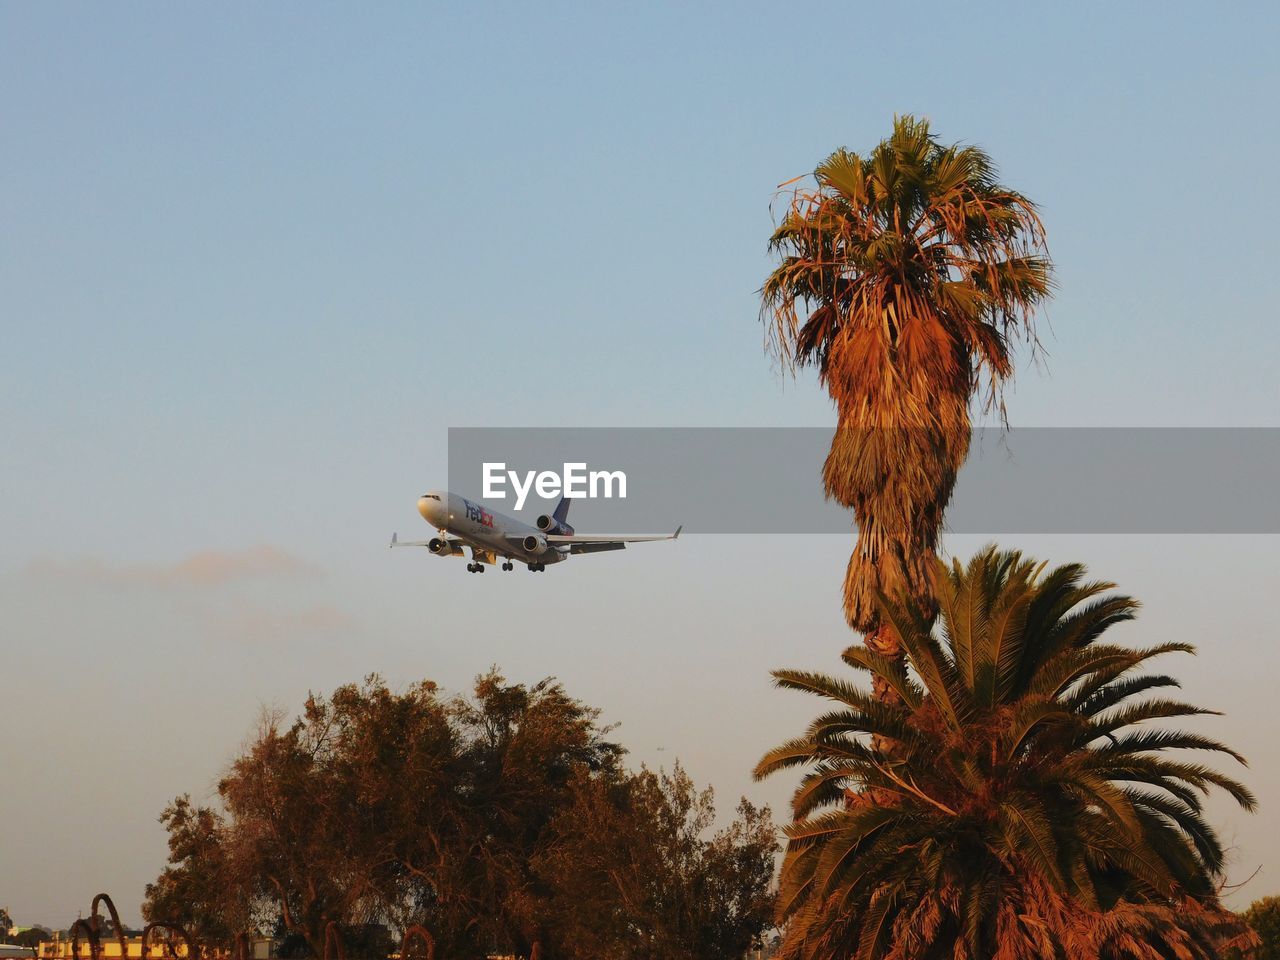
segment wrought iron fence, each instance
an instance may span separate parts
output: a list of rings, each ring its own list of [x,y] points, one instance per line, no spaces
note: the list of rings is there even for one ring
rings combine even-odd
[[[214,956],[227,957],[231,960],[255,960],[250,933],[245,931],[238,932],[231,942],[229,950],[205,950],[189,929],[177,923],[154,920],[145,926],[141,934],[140,960],[148,960],[156,934],[166,934],[158,942],[162,956],[172,960],[183,960],[178,951],[178,943],[186,945],[185,960],[206,960]],[[70,946],[70,960],[104,960],[103,941],[106,923],[101,911],[104,905],[119,946],[120,960],[130,960],[128,939],[113,900],[105,893],[100,893],[93,899],[89,917],[76,919],[69,928]],[[434,936],[422,925],[416,924],[406,928],[401,942],[399,955],[402,960],[435,960],[436,944]],[[322,960],[349,960],[339,924],[330,920],[325,927]],[[88,957],[84,957],[83,944],[88,946]],[[537,960],[536,948],[533,960]]]

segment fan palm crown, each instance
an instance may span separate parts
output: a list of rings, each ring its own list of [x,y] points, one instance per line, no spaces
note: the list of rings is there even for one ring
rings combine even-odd
[[[928,571],[945,510],[969,445],[971,400],[981,392],[989,405],[999,405],[1001,387],[1012,374],[1011,341],[1019,336],[1035,342],[1033,315],[1050,290],[1050,265],[1039,215],[1030,200],[998,182],[992,158],[976,146],[940,145],[924,119],[897,117],[891,135],[865,156],[840,148],[817,167],[812,183],[797,187],[769,245],[780,261],[760,290],[770,350],[790,369],[812,364],[836,404],[838,425],[823,472],[827,496],[854,510],[859,536],[845,579],[845,613],[851,627],[873,635],[878,624],[877,589],[894,596],[908,590],[927,605]]]

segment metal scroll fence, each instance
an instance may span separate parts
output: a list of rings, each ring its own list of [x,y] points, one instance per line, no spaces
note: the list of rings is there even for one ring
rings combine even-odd
[[[246,931],[239,932],[230,943],[230,949],[214,949],[202,944],[182,924],[160,921],[149,922],[141,933],[139,953],[130,953],[128,938],[113,901],[105,892],[93,897],[89,916],[77,918],[68,930],[71,960],[107,960],[103,939],[109,940],[112,933],[118,945],[120,960],[149,960],[153,956],[176,960],[210,960],[214,957],[224,957],[230,960],[255,960],[252,936]],[[405,929],[398,956],[404,960],[435,960],[436,940],[423,925],[415,924]],[[331,920],[325,927],[322,960],[349,960],[339,924]],[[104,907],[111,922],[110,932],[102,912]],[[532,960],[536,960],[540,951],[535,947]],[[186,947],[184,952],[179,951],[179,945]]]

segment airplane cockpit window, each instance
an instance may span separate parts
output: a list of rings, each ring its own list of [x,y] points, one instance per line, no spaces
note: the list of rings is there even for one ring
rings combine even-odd
[[[441,500],[440,496],[435,494],[427,493],[422,495],[423,498],[439,501]]]

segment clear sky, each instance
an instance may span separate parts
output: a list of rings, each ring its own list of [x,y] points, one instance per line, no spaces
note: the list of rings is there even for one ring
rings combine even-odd
[[[67,925],[101,887],[114,894],[128,921],[166,855],[157,813],[180,791],[206,799],[264,703],[296,711],[305,695],[378,671],[397,687],[427,676],[457,690],[493,662],[521,681],[553,674],[615,722],[636,763],[681,761],[731,809],[740,792],[783,806],[791,782],[750,783],[748,769],[764,749],[797,732],[816,705],[768,687],[770,666],[838,667],[845,538],[687,538],[548,571],[478,577],[429,556],[384,549],[390,532],[424,533],[413,501],[444,478],[446,428],[477,425],[819,425],[833,422],[829,403],[810,377],[785,383],[764,358],[756,313],[774,190],[838,146],[870,147],[902,111],[928,115],[942,139],[978,142],[999,160],[1006,181],[1039,201],[1059,270],[1045,369],[1026,368],[1008,402],[1017,425],[1280,425],[1275,160],[1280,151],[1275,5],[1146,5],[804,4],[423,4],[117,5],[0,3],[0,900],[19,921]],[[1168,667],[1186,677],[1189,697],[1229,710],[1208,728],[1249,755],[1264,811],[1251,818],[1214,806],[1235,851],[1234,879],[1263,870],[1233,902],[1280,891],[1280,753],[1274,746],[1278,537],[1006,537],[1051,561],[1081,560],[1146,603],[1120,640],[1192,640],[1201,657]],[[965,555],[983,538],[951,537],[948,548]]]

